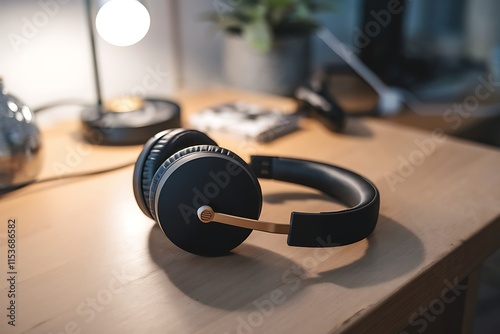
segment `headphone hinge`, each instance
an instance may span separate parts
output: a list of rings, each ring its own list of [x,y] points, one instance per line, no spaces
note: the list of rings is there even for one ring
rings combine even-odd
[[[272,179],[273,177],[273,161],[274,157],[264,156],[251,156],[251,159],[250,166],[258,178],[263,178]]]

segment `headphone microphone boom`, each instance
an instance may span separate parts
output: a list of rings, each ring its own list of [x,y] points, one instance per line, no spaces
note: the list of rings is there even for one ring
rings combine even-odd
[[[216,256],[225,255],[243,242],[253,230],[289,235],[286,243],[291,246],[310,247],[330,247],[350,244],[368,237],[373,231],[378,220],[380,200],[379,191],[370,181],[351,171],[332,165],[314,161],[282,157],[252,156],[249,165],[233,152],[220,147],[206,135],[196,130],[170,129],[157,134],[146,143],[135,165],[133,180],[134,195],[139,206],[144,213],[158,223],[164,233],[175,245],[191,253],[204,256]],[[258,221],[262,207],[262,194],[258,178],[273,179],[308,186],[337,199],[349,208],[340,211],[313,213],[291,212],[290,224]]]

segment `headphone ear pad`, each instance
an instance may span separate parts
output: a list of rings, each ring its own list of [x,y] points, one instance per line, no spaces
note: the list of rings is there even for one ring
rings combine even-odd
[[[197,209],[204,205],[209,205],[217,212],[253,219],[258,219],[262,206],[262,192],[256,176],[246,163],[239,157],[231,151],[215,146],[204,145],[190,147],[178,152],[163,163],[156,173],[151,186],[149,207],[153,216],[169,239],[179,247],[194,254],[205,256],[218,256],[226,254],[239,245],[251,234],[251,229],[232,226],[215,222],[204,223],[199,220],[197,214]]]
[[[188,147],[198,145],[216,145],[218,144],[205,134],[198,131],[179,128],[180,129],[171,129],[156,135],[147,142],[136,163],[134,173],[134,192],[136,200],[139,206],[144,213],[151,218],[154,218],[149,209],[149,197],[151,183],[157,170],[169,157],[182,150]]]

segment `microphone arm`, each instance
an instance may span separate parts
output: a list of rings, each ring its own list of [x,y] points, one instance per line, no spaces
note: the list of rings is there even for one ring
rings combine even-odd
[[[204,223],[216,222],[228,225],[251,229],[256,230],[273,233],[280,234],[288,234],[290,225],[286,224],[276,223],[256,220],[240,217],[215,212],[210,206],[201,206],[197,211],[198,218]]]

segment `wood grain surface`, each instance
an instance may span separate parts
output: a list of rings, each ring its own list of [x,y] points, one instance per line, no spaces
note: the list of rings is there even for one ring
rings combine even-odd
[[[218,143],[247,159],[253,153],[297,157],[331,163],[354,170],[373,181],[381,192],[381,212],[376,230],[370,238],[349,246],[326,249],[295,248],[286,246],[286,236],[254,232],[232,255],[216,258],[205,258],[186,253],[173,245],[151,219],[144,216],[136,204],[132,190],[132,167],[101,175],[34,185],[0,197],[0,277],[0,333],[362,333],[396,333],[408,327],[422,328],[417,316],[442,296],[461,291],[447,291],[475,270],[487,256],[500,246],[500,152],[491,148],[437,135],[439,128],[434,133],[393,125],[374,119],[351,119],[345,134],[331,133],[315,120],[306,118],[298,131],[265,145],[211,133]],[[101,169],[135,160],[141,147],[114,148],[91,146],[80,140],[77,123],[67,123],[44,132],[45,165],[41,177]],[[299,186],[266,180],[261,182],[264,194],[264,206],[261,218],[265,220],[287,222],[291,211],[324,211],[342,209],[342,205],[313,190]],[[224,90],[183,94],[178,97],[184,111],[184,123],[190,113],[212,104],[242,99],[291,110],[294,104],[288,99]],[[15,218],[17,239],[16,327],[7,324],[7,221]]]

